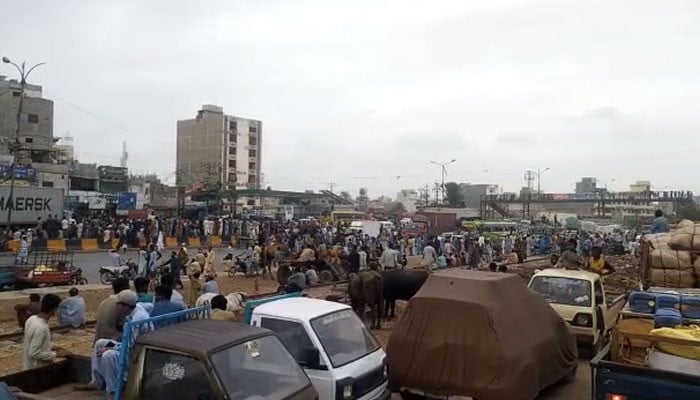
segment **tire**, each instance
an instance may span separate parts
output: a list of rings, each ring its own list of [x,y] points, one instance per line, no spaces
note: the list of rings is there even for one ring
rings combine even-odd
[[[80,285],[84,285],[88,284],[88,282],[87,278],[82,277],[78,280],[78,284]]]
[[[102,274],[101,272],[100,279],[101,283],[105,285],[110,285],[115,278],[114,275],[108,272],[103,272]]]

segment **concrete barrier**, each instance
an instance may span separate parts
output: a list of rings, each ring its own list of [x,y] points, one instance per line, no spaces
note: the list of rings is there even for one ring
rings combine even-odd
[[[18,251],[20,247],[20,240],[12,240],[8,242],[7,246],[9,251],[16,252],[14,253],[18,252]]]
[[[81,249],[84,250],[98,250],[99,248],[98,244],[97,239],[82,239],[81,242]]]
[[[166,237],[165,242],[166,249],[167,248],[178,248],[178,241],[176,237]]]
[[[222,241],[221,237],[217,236],[211,236],[208,241],[208,245],[213,247],[218,246],[222,245]]]
[[[52,251],[67,251],[66,242],[65,240],[61,239],[52,239],[47,241],[47,250]]]
[[[201,247],[201,243],[200,238],[196,237],[190,237],[188,240],[188,245],[191,247]]]
[[[111,248],[114,249],[118,249],[119,245],[119,239],[111,239]]]

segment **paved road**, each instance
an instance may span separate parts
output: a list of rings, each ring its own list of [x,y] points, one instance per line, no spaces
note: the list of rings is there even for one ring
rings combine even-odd
[[[74,265],[83,269],[83,276],[87,278],[90,283],[99,283],[99,270],[100,266],[108,266],[112,264],[107,250],[98,252],[74,253]],[[14,262],[14,256],[11,254],[0,254],[0,265],[12,265]],[[227,251],[225,248],[215,249],[217,264],[220,263]],[[126,254],[122,253],[122,257],[129,258],[138,259],[137,250],[127,250]],[[170,250],[166,250],[162,256],[167,258],[161,258],[160,262],[166,261],[170,254]],[[242,252],[242,250],[237,250],[237,254]],[[30,253],[30,262],[33,256]],[[188,249],[191,253],[193,249]]]

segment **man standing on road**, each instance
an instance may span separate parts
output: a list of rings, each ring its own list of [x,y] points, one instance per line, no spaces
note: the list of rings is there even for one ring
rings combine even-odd
[[[423,259],[422,263],[425,268],[428,272],[431,272],[434,265],[436,261],[436,250],[432,245],[428,244],[423,248]]]
[[[51,345],[51,336],[48,322],[51,317],[55,315],[61,300],[56,294],[46,294],[42,299],[40,312],[36,315],[31,316],[26,322],[25,327],[23,343],[23,369],[26,370],[38,367],[52,363],[56,358],[65,356],[65,351]]]
[[[174,280],[174,284],[173,288],[177,288],[179,286],[181,289],[183,286],[181,279],[181,273],[183,266],[182,262],[178,254],[174,251],[173,251],[169,260],[159,266],[163,267],[170,264],[170,272]]]

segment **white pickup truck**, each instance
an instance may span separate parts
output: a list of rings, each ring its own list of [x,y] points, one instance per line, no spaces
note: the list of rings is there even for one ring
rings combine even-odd
[[[596,354],[604,344],[617,321],[618,315],[625,304],[626,298],[625,293],[616,297],[611,297],[606,294],[600,274],[584,271],[560,269],[546,269],[535,274],[530,280],[529,288],[542,295],[549,302],[551,306],[569,325],[579,344],[588,347]]]
[[[292,297],[265,302],[252,308],[249,324],[274,331],[287,349],[303,368],[317,391],[321,400],[367,400],[388,399],[391,395],[387,388],[386,354],[373,336],[349,306],[339,303],[302,297]]]

